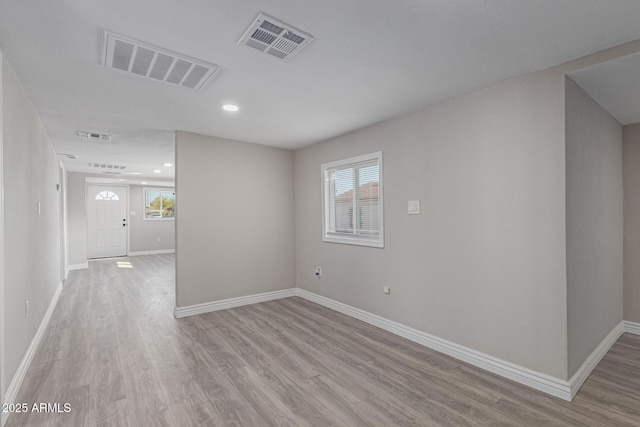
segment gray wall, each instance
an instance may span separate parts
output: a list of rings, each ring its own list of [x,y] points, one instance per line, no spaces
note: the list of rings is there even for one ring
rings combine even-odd
[[[640,124],[624,126],[624,146],[623,150],[624,166],[624,320],[640,323]]]
[[[141,251],[164,250],[170,250],[175,249],[175,220],[144,220],[144,188],[148,188],[147,187],[131,185],[129,187],[129,198],[130,202],[129,207],[130,212],[135,212],[135,215],[130,215],[130,252]],[[161,188],[159,187],[148,187],[149,188]]]
[[[180,307],[295,287],[293,152],[286,150],[182,132],[176,132],[176,172],[177,214],[176,305]],[[313,170],[319,174],[319,167]]]
[[[386,121],[295,152],[296,240],[296,280],[299,287],[534,370],[566,379],[566,315],[564,142],[564,75],[556,69],[538,72],[392,120]],[[384,156],[384,189],[385,249],[380,249],[322,242],[320,164],[380,150]],[[422,214],[407,216],[407,200],[420,199]],[[323,278],[314,278],[315,266],[322,266]],[[383,295],[383,286],[392,286],[391,296]]]
[[[59,161],[35,110],[26,95],[5,57],[3,61],[2,83],[3,87],[3,136],[4,226],[5,250],[4,259],[4,273],[5,289],[3,303],[5,326],[4,337],[5,387],[7,387],[37,330],[60,282],[60,192],[55,189],[59,181]],[[30,315],[25,319],[25,300],[30,300]],[[37,203],[41,202],[41,215],[37,211]]]
[[[568,341],[568,368],[570,377],[577,371],[589,355],[623,318],[623,193],[622,170],[622,126],[585,93],[572,79],[566,78],[566,167],[567,279]]]
[[[67,175],[67,221],[69,256],[69,265],[75,265],[87,263],[87,231],[86,208],[85,174],[73,173],[69,172]]]
[[[0,403],[5,403],[5,384],[4,351],[4,286],[4,220],[4,204],[0,196]],[[4,192],[3,188],[4,184],[3,175],[3,151],[4,153],[3,142],[4,131],[3,124],[3,76],[3,55],[0,50],[0,195]],[[0,424],[4,421],[4,417],[0,414]]]

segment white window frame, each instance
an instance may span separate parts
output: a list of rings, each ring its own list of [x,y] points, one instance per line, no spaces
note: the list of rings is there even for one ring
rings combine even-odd
[[[380,248],[384,248],[384,221],[383,214],[384,210],[383,195],[383,155],[382,151],[367,154],[322,164],[321,169],[322,203],[322,241],[327,242],[356,245]],[[330,193],[329,184],[329,174],[332,170],[344,168],[372,161],[377,161],[379,169],[379,177],[378,192],[379,202],[378,206],[379,230],[379,234],[374,236],[370,235],[358,234],[356,229],[353,233],[334,232],[329,230],[329,214],[328,210]]]
[[[146,211],[146,207],[147,191],[156,191],[165,192],[169,192],[176,193],[175,188],[163,187],[143,187],[142,201],[143,207],[142,211],[143,215],[143,221],[171,221],[175,220],[175,209],[174,212],[174,217],[165,217],[147,218]],[[174,210],[175,208],[175,198],[174,200]]]

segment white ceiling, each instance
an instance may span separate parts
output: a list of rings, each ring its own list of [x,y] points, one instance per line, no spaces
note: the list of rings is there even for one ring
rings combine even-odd
[[[285,0],[114,0],[0,1],[0,44],[39,113],[58,151],[82,156],[77,160],[64,160],[70,170],[82,170],[89,162],[125,163],[128,171],[150,176],[153,168],[163,169],[162,178],[174,174],[161,166],[172,159],[173,131],[182,130],[288,148],[300,147],[476,89],[506,78],[561,63],[615,45],[640,38],[640,1],[632,0]],[[221,66],[220,71],[201,92],[164,84],[101,66],[102,28]],[[288,64],[235,44],[260,10],[314,36],[314,41]],[[83,143],[75,134],[77,130],[100,131],[114,134],[113,144]],[[232,115],[221,110],[220,104],[237,103],[242,110]]]

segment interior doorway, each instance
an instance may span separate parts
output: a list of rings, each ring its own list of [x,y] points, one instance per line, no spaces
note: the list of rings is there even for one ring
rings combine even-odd
[[[128,220],[127,214],[128,190],[127,186],[103,185],[87,185],[87,253],[89,259],[96,258],[127,256],[127,238]]]

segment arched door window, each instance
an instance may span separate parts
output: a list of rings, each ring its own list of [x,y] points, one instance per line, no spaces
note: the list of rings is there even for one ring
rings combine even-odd
[[[95,200],[115,201],[119,200],[119,199],[118,195],[110,191],[102,191],[95,196]]]

